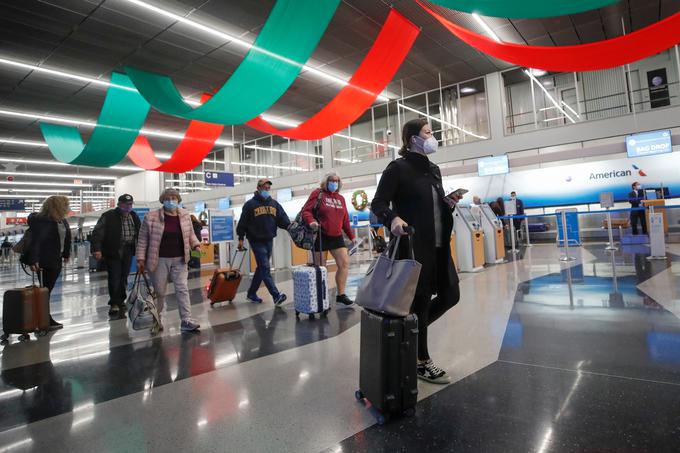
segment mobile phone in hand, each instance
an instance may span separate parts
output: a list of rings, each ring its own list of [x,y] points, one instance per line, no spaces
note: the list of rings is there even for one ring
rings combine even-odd
[[[466,189],[460,188],[456,190],[447,195],[447,197],[452,198],[454,197],[461,198],[467,193],[470,192]]]

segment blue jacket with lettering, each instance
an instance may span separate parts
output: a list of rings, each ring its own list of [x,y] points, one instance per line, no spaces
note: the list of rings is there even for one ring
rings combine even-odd
[[[259,192],[256,192],[253,198],[247,201],[244,206],[237,227],[237,234],[240,241],[246,236],[250,242],[262,242],[271,241],[277,234],[277,228],[282,228],[287,229],[290,224],[290,220],[284,210],[278,202],[272,198],[263,198]]]

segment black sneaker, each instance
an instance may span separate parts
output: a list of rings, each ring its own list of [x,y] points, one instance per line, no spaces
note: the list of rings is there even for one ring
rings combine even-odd
[[[281,306],[287,299],[287,298],[286,294],[282,293],[280,293],[274,300],[274,304],[277,306]]]
[[[437,384],[449,384],[450,380],[449,375],[442,369],[438,367],[430,360],[423,363],[419,363],[417,367],[417,374],[418,378],[422,379],[429,382]]]
[[[118,315],[120,312],[120,307],[116,304],[112,305],[111,305],[109,310],[108,313],[111,316]]]
[[[351,307],[354,305],[354,301],[351,300],[347,295],[343,294],[342,295],[338,295],[336,298],[336,304],[342,306],[347,307]]]

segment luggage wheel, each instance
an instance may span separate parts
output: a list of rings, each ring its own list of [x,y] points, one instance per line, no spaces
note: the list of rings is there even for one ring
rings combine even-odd
[[[18,339],[19,342],[24,342],[29,340],[30,338],[28,334],[23,334],[19,336]]]
[[[315,319],[315,315],[313,314],[309,314],[308,319]]]
[[[356,390],[355,393],[355,397],[357,401],[363,401],[364,399],[364,395],[362,391],[360,390]]]
[[[330,310],[330,309],[327,309],[322,312],[321,316],[325,318],[325,316],[326,318],[328,314]]]
[[[296,310],[295,311],[295,315],[298,320],[299,318],[300,312]]]
[[[35,332],[35,334],[36,338],[43,337],[47,335],[48,331],[46,330],[39,330]]]
[[[0,335],[0,341],[7,342],[9,338],[9,334],[5,333],[3,333],[1,337]]]

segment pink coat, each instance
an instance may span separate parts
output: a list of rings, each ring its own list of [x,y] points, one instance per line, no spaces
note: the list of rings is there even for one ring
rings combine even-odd
[[[147,213],[141,226],[136,251],[136,260],[144,260],[146,269],[152,272],[157,268],[159,260],[159,249],[165,226],[164,221],[164,211],[163,208]],[[185,262],[189,262],[191,249],[201,244],[200,243],[194,233],[189,211],[182,209],[178,209],[178,213],[180,220],[180,226],[182,233],[184,248]]]

